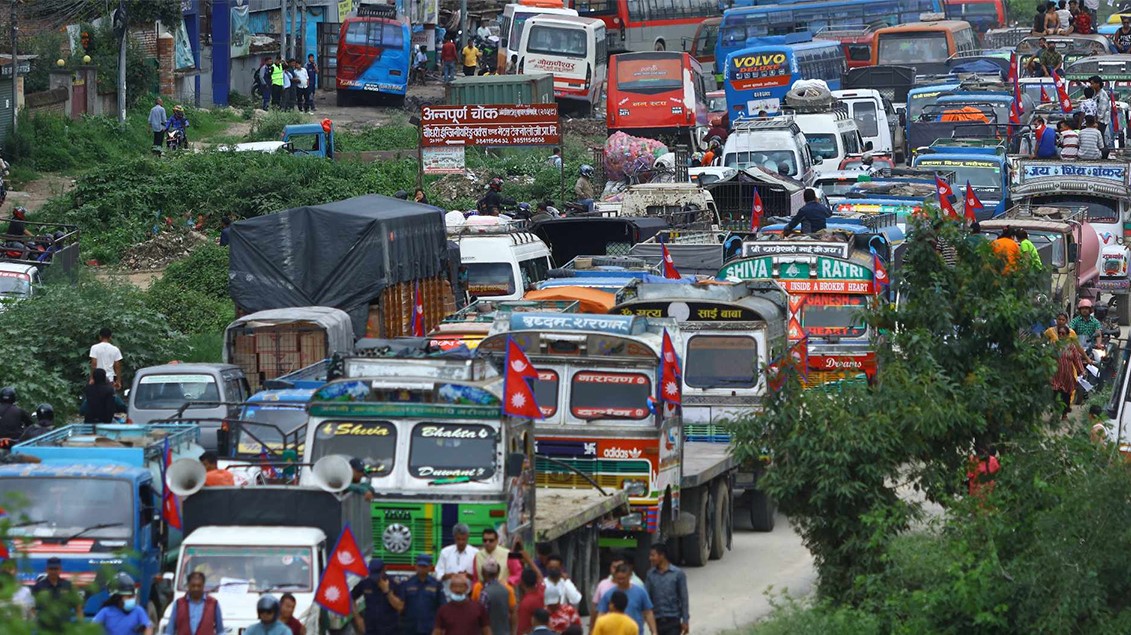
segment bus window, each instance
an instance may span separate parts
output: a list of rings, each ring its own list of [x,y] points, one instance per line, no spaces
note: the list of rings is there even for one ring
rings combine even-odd
[[[693,54],[699,58],[713,57],[718,35],[718,23],[713,21],[704,21],[697,34],[693,50]]]
[[[534,27],[529,35],[528,51],[548,55],[584,58],[587,52],[586,32],[579,29],[565,29],[539,25]]]
[[[878,48],[878,64],[883,65],[913,65],[926,62],[945,62],[950,56],[947,35],[944,31],[919,31],[917,32],[900,32],[885,34],[879,37]]]
[[[400,49],[404,44],[402,29],[400,23],[360,21],[350,23],[347,29],[345,44],[393,49]]]
[[[616,73],[616,89],[620,91],[645,94],[651,94],[682,89],[683,85],[681,54],[673,54],[628,60],[621,56],[617,56]]]
[[[587,17],[592,17],[602,15],[613,15],[617,14],[617,0],[583,0],[575,3],[574,7],[580,16]]]

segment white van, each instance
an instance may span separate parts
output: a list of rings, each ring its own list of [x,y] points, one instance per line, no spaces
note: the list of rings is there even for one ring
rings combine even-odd
[[[551,15],[578,16],[577,10],[562,7],[560,2],[552,3],[533,2],[517,4],[513,3],[505,5],[500,21],[500,41],[498,53],[498,68],[500,72],[506,68],[511,56],[519,54],[519,48],[526,21],[531,17],[544,14]],[[555,3],[557,6],[547,6]]]
[[[791,115],[770,118],[746,119],[734,122],[732,131],[724,145],[722,155],[722,167],[740,170],[751,168],[759,168],[800,181],[807,186],[812,186],[816,178],[815,167],[822,161],[811,152],[807,137]]]
[[[841,161],[848,156],[862,153],[866,149],[855,121],[850,117],[848,111],[843,106],[823,112],[800,113],[794,114],[794,120],[804,135],[814,159],[822,159],[813,167],[819,177],[827,172],[838,170]]]
[[[874,152],[886,153],[899,163],[905,160],[904,154],[903,127],[899,123],[899,116],[891,102],[876,89],[858,89],[856,90],[839,90],[831,92],[835,97],[845,104],[856,123],[863,141],[872,143]]]
[[[448,239],[459,243],[462,267],[466,270],[468,294],[482,299],[497,300],[519,300],[538,282],[546,279],[552,266],[550,249],[544,242],[532,233],[520,228],[513,228],[506,225],[482,225],[467,224],[458,226],[448,225]]]
[[[555,15],[537,15],[529,18],[524,27],[519,48],[518,73],[551,73],[554,77],[554,90],[556,99],[580,102],[586,112],[591,113],[601,99],[607,74],[608,53],[604,23],[600,19]]]

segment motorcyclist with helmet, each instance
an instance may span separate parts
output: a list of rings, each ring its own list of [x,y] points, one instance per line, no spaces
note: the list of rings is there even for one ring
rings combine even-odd
[[[4,234],[9,237],[28,237],[32,236],[31,232],[26,228],[26,218],[27,208],[20,206],[14,209],[12,213],[12,217]]]
[[[262,595],[258,601],[256,608],[259,621],[242,631],[244,635],[291,635],[291,629],[279,620],[280,610],[280,604],[278,599],[271,595]]]
[[[185,115],[184,107],[180,105],[176,105],[173,109],[173,115],[166,124],[166,132],[173,131],[177,131],[180,133],[179,148],[188,148],[187,129],[190,125]]]
[[[1102,324],[1093,314],[1093,303],[1091,299],[1083,298],[1078,301],[1077,308],[1079,313],[1069,322],[1068,327],[1078,335],[1081,345],[1087,348],[1093,344],[1096,334],[1102,330]]]
[[[110,586],[111,595],[91,621],[101,625],[106,635],[136,635],[140,633],[147,635],[153,635],[153,626],[144,607],[138,606],[136,586],[133,579],[126,573],[119,572]]]
[[[19,440],[21,442],[33,439],[49,432],[54,428],[54,410],[51,404],[42,403],[37,406],[35,413],[35,423],[25,429]]]
[[[0,388],[0,446],[13,444],[21,438],[25,430],[33,425],[32,417],[24,410],[17,405],[17,394],[14,388],[10,387]]]
[[[579,169],[579,176],[575,184],[574,189],[575,199],[578,204],[585,206],[588,211],[592,211],[595,194],[591,179],[594,172],[593,167],[587,164],[582,164]]]
[[[492,208],[499,209],[503,208],[503,201],[501,191],[503,180],[498,177],[493,177],[488,185],[488,192],[477,203],[477,209],[482,209],[491,210]]]

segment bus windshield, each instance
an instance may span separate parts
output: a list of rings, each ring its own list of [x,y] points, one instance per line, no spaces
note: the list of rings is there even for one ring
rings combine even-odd
[[[387,475],[393,470],[396,446],[397,428],[389,421],[328,421],[319,424],[315,432],[312,451],[309,462],[314,463],[319,459],[329,455],[340,455],[352,458],[360,458],[369,465],[379,468],[380,475]]]
[[[802,318],[802,327],[806,334],[813,337],[862,337],[867,333],[867,327],[864,321],[863,310],[867,300],[867,296],[830,295],[826,296],[809,296],[803,309]]]
[[[699,388],[750,388],[757,384],[757,343],[752,337],[741,335],[695,335],[688,341],[685,365],[685,380],[688,386]]]
[[[988,162],[935,161],[925,160],[918,163],[919,167],[935,168],[942,171],[952,171],[956,174],[953,182],[961,184],[969,182],[976,191],[983,192],[1000,193],[1002,183],[1001,172],[1001,167]]]
[[[527,52],[548,55],[583,58],[587,55],[587,36],[586,31],[579,29],[534,25],[528,37]]]
[[[934,62],[944,62],[949,58],[949,54],[946,33],[941,31],[921,31],[917,32],[903,32],[883,34],[879,37],[878,47],[878,65],[911,65]]]
[[[658,53],[636,56],[626,59],[620,58],[616,59],[616,88],[621,91],[640,93],[655,93],[682,89],[684,85],[682,55],[675,53]]]
[[[429,423],[416,424],[412,433],[409,461],[409,473],[418,478],[467,477],[478,480],[490,479],[496,472],[496,450],[499,435],[488,425],[453,423]]]
[[[645,375],[636,373],[579,372],[574,375],[571,385],[570,409],[573,415],[580,419],[618,418],[638,420],[645,419],[648,415],[647,400],[652,394],[651,382]]]

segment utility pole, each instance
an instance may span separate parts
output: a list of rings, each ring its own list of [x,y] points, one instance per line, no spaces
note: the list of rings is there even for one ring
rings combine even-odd
[[[280,51],[279,55],[280,61],[288,58],[288,31],[286,27],[288,7],[287,6],[287,0],[281,0],[280,21]]]
[[[16,131],[18,116],[18,86],[19,64],[17,52],[18,29],[17,20],[18,15],[17,6],[17,0],[11,0],[11,44],[12,66],[12,97],[11,120],[11,134]]]
[[[118,118],[120,124],[124,124],[126,120],[126,63],[127,41],[127,22],[128,18],[126,13],[125,0],[119,0],[118,9],[114,12],[112,20],[114,33],[119,37],[119,49],[117,95],[118,105]]]
[[[467,30],[468,28],[468,20],[467,16],[468,12],[468,5],[467,0],[461,0],[460,5],[460,38],[461,50],[467,44],[468,38]]]
[[[297,22],[298,18],[298,10],[299,0],[292,0],[291,7],[291,51],[290,58],[297,58],[299,54],[300,48],[298,37],[298,26]]]

